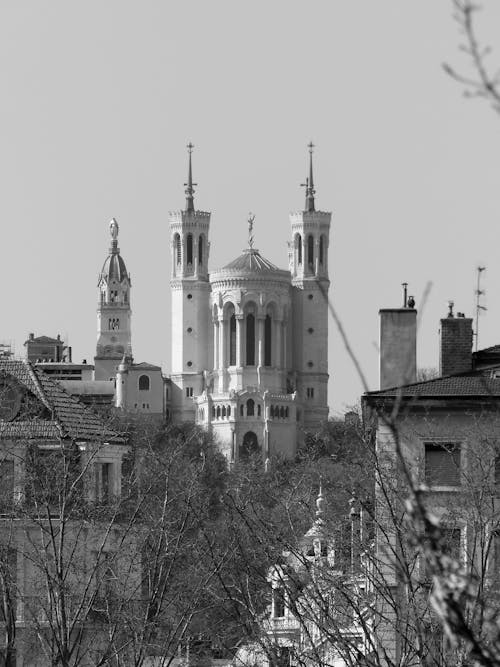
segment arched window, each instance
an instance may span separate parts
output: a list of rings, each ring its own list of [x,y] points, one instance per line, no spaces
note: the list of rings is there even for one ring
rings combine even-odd
[[[228,406],[227,409],[227,417],[229,418],[231,415],[231,406]]]
[[[203,235],[200,235],[198,241],[198,262],[201,267],[203,264]]]
[[[274,416],[274,407],[272,404],[270,407],[270,418],[273,418]]]
[[[226,407],[224,406],[222,406],[222,413],[221,415],[224,420],[226,417]]]
[[[241,444],[239,448],[239,460],[243,461],[247,460],[259,452],[259,448],[258,439],[255,433],[249,430],[244,436]]]
[[[248,399],[247,404],[247,416],[254,416],[255,408],[255,404],[253,399]]]
[[[265,319],[264,332],[264,366],[272,366],[272,317],[268,314]]]
[[[177,264],[181,264],[182,258],[181,242],[179,234],[175,234],[174,241],[176,257],[176,260]]]
[[[246,322],[246,365],[252,366],[255,365],[255,317],[251,313],[247,315]]]
[[[186,243],[187,264],[192,266],[193,262],[193,238],[192,234],[188,234],[187,236]]]
[[[150,380],[149,376],[145,375],[140,375],[138,383],[138,387],[140,391],[149,391],[150,389]]]
[[[212,419],[215,419],[216,415],[216,413],[215,406],[212,406]]]
[[[314,240],[312,235],[309,235],[307,241],[307,259],[308,265],[313,265],[314,259]]]
[[[244,407],[242,403],[240,406],[240,416],[243,417],[244,415]]]
[[[282,418],[283,419],[285,415],[284,407],[282,406],[281,405],[280,412],[280,418]]]
[[[300,266],[302,263],[302,239],[300,234],[297,234],[295,238],[296,239],[297,255],[297,262]]]
[[[221,415],[221,410],[220,406],[217,406],[216,413],[217,420],[218,419],[220,419]]]
[[[257,416],[260,417],[261,415],[261,406],[259,403],[257,406]]]
[[[320,236],[319,249],[319,263],[322,264],[323,264],[324,258],[324,236],[322,235]]]
[[[289,416],[289,410],[288,405],[285,409],[285,418],[288,418]]]
[[[229,326],[229,342],[230,346],[229,355],[229,365],[232,366],[236,365],[236,320],[234,312],[230,317]]]

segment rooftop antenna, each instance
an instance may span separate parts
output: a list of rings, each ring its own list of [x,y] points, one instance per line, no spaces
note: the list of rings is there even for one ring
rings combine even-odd
[[[475,351],[477,352],[478,348],[479,336],[479,315],[481,310],[485,311],[488,309],[480,303],[481,296],[485,295],[485,290],[481,290],[481,280],[482,272],[487,268],[485,267],[478,266],[476,270],[477,272],[477,285],[475,293],[476,295],[476,314],[475,339]]]

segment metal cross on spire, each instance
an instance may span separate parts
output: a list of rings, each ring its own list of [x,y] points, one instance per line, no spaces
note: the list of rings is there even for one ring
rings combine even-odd
[[[315,212],[315,204],[314,197],[315,193],[313,177],[313,162],[312,157],[313,153],[314,145],[311,140],[308,145],[310,157],[309,162],[309,175],[306,179],[306,182],[301,184],[301,186],[306,188],[306,193],[305,212]]]
[[[191,156],[194,146],[190,141],[187,146],[189,157],[188,176],[187,183],[183,183],[186,188],[185,192],[186,196],[186,206],[185,211],[190,213],[194,212],[194,187],[198,183],[193,183],[192,176],[192,161]]]
[[[255,218],[255,214],[249,213],[248,222],[248,245],[251,250],[253,247],[254,242],[253,227]]]

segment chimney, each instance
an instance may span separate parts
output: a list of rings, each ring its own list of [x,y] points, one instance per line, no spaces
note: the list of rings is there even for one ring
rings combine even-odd
[[[455,374],[472,370],[472,349],[473,341],[472,318],[466,318],[463,313],[459,313],[456,318],[453,313],[453,302],[449,303],[450,312],[446,318],[441,319],[440,340],[440,375],[443,376]]]
[[[413,307],[414,301],[412,297],[404,302],[411,303],[411,307],[405,307],[397,309],[383,309],[379,311],[380,319],[380,389],[399,386],[411,383],[416,381],[416,319],[417,311]]]

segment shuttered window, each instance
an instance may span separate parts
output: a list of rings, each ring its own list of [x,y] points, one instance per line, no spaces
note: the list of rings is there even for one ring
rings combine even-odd
[[[456,443],[428,443],[425,443],[425,480],[428,485],[433,486],[460,486],[461,453],[460,444]]]

